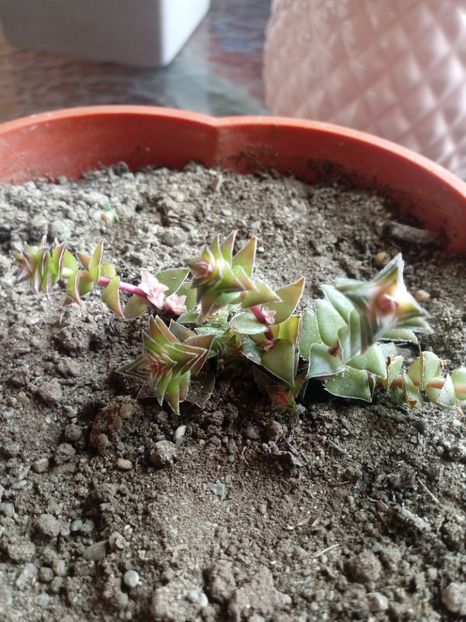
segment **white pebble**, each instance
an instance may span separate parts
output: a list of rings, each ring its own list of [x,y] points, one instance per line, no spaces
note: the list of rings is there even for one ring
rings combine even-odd
[[[186,425],[182,425],[177,427],[174,434],[174,439],[175,443],[179,443],[184,436],[186,431]]]
[[[122,458],[118,458],[117,462],[116,464],[118,469],[126,471],[132,470],[133,468],[133,464],[130,460]]]
[[[131,589],[136,587],[139,583],[140,579],[139,575],[136,571],[132,570],[128,570],[124,575],[123,580],[124,584],[129,588]]]
[[[466,615],[466,583],[452,582],[443,590],[441,598],[444,605],[453,613],[459,614],[461,616]]]

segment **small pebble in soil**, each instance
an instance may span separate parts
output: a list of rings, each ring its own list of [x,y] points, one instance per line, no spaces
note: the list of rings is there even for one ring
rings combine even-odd
[[[416,300],[420,303],[424,303],[428,301],[431,297],[430,293],[423,289],[419,289],[415,291],[414,296]]]
[[[211,599],[219,603],[224,603],[228,601],[236,588],[236,583],[231,563],[224,561],[217,561],[206,569],[204,573],[206,581],[206,590]]]
[[[445,452],[449,460],[453,462],[462,462],[466,461],[466,444],[455,444],[446,448]]]
[[[15,541],[9,543],[6,548],[6,551],[10,560],[18,563],[22,562],[31,561],[35,555],[36,551],[35,545],[31,542],[27,540],[21,540]]]
[[[56,538],[59,534],[61,529],[61,525],[60,521],[50,514],[44,513],[37,518],[35,522],[35,526],[37,533],[45,538],[50,538],[48,539]]]
[[[200,591],[195,590],[191,590],[186,593],[186,598],[191,602],[198,605],[202,608],[206,607],[208,604],[208,599],[205,593]]]
[[[123,458],[118,458],[116,464],[117,468],[123,471],[129,471],[133,469],[133,464],[131,460]]]
[[[62,391],[61,386],[58,380],[55,377],[54,379],[44,382],[36,388],[36,393],[46,404],[51,405],[55,405],[59,403],[62,398]]]
[[[56,465],[62,465],[71,460],[75,457],[76,451],[72,445],[68,443],[61,443],[57,448],[54,454],[54,461]]]
[[[452,582],[444,589],[441,596],[443,604],[445,605],[450,612],[457,614],[461,616],[466,616],[466,582]]]
[[[5,443],[0,446],[0,455],[7,460],[17,456],[20,452],[21,448],[20,443],[10,442],[9,443]]]
[[[15,507],[13,503],[6,502],[2,502],[1,504],[0,502],[0,513],[7,517],[13,517],[15,514]]]
[[[372,581],[376,581],[380,578],[382,570],[382,564],[372,551],[364,551],[359,554],[354,556],[347,562],[346,567],[349,576],[354,582],[366,583]]]
[[[93,561],[101,561],[106,558],[107,550],[107,540],[102,540],[91,545],[86,548],[83,552],[83,557],[88,560]]]
[[[61,577],[55,576],[50,585],[49,591],[54,594],[58,594],[62,589],[63,587],[64,581],[63,577]]]
[[[212,493],[216,496],[222,501],[226,499],[228,491],[227,492],[227,487],[222,483],[217,481],[209,486]]]
[[[139,583],[140,579],[139,574],[134,570],[129,570],[127,571],[126,571],[123,577],[123,581],[126,586],[131,589],[135,588]]]
[[[32,468],[35,473],[43,473],[47,471],[49,464],[49,459],[44,457],[38,459],[32,464]]]
[[[389,606],[389,602],[387,597],[379,592],[372,592],[367,595],[367,601],[370,611],[374,613],[387,610]]]
[[[150,453],[149,457],[151,464],[157,468],[169,467],[173,465],[177,455],[177,450],[175,444],[167,440],[162,440],[155,443],[154,447]]]
[[[38,570],[35,565],[31,561],[25,565],[23,569],[16,579],[15,585],[19,590],[23,590],[28,586],[34,584],[37,578]]]
[[[117,532],[113,532],[110,536],[109,539],[109,543],[110,547],[113,551],[122,550],[127,546],[127,543],[125,539],[121,534]]]
[[[381,268],[385,266],[390,260],[390,255],[385,251],[378,251],[374,256],[374,262],[376,266],[376,267]]]
[[[38,594],[35,600],[36,604],[40,607],[45,608],[49,606],[50,604],[51,598],[48,594],[44,593],[40,593],[42,594]]]
[[[52,568],[56,576],[66,576],[67,574],[67,567],[65,561],[62,559],[58,558],[54,559],[52,564]]]
[[[181,442],[185,435],[187,425],[182,425],[177,427],[174,434],[174,440],[175,444],[179,444]]]
[[[81,427],[73,423],[71,423],[66,426],[64,434],[66,440],[70,442],[71,443],[75,442],[79,440],[82,434],[82,430]]]
[[[55,576],[53,571],[51,567],[45,566],[44,566],[39,569],[38,580],[43,583],[51,583],[54,577]]]
[[[283,428],[281,424],[277,421],[273,420],[266,425],[265,430],[266,439],[274,441],[283,435]]]
[[[73,532],[77,532],[81,530],[83,524],[81,519],[76,519],[72,521],[70,525],[70,531]]]
[[[250,440],[259,440],[260,438],[260,431],[257,426],[252,425],[248,425],[246,428],[245,433],[246,438]]]

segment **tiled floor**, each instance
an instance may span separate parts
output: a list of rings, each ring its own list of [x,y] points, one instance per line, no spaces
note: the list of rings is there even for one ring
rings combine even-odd
[[[270,0],[212,0],[211,10],[183,50],[169,67],[160,69],[141,69],[110,64],[84,62],[57,55],[12,49],[7,44],[0,29],[0,122],[33,113],[65,107],[102,104],[142,104],[178,107],[218,115],[264,113],[262,78],[262,54],[265,25],[270,11]]]

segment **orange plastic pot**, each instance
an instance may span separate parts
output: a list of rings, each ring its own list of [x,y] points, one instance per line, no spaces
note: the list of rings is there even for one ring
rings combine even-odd
[[[395,201],[401,209],[415,216],[430,229],[440,231],[445,237],[448,251],[466,252],[466,183],[430,160],[388,141],[357,131],[324,123],[276,117],[246,117],[216,118],[188,112],[161,108],[134,106],[103,106],[71,109],[35,115],[0,125],[0,181],[18,183],[44,176],[54,178],[61,175],[76,178],[87,170],[124,161],[133,169],[152,164],[179,168],[192,161],[245,173],[271,167],[284,174],[291,174],[307,182],[325,181],[329,175],[338,174],[356,186],[380,192]]]

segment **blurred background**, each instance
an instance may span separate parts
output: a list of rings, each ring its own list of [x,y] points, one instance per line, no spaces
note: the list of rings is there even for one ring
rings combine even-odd
[[[8,45],[5,35],[7,29],[6,12],[18,6],[15,0],[7,0],[0,4],[0,15],[3,19],[3,34],[0,30],[0,121],[42,111],[66,107],[102,104],[138,104],[182,108],[217,115],[260,114],[265,112],[262,69],[265,28],[270,12],[270,0],[212,0],[208,12],[179,53],[167,67],[143,68],[118,64],[77,60],[69,56],[22,49]],[[26,30],[28,20],[37,20],[37,16],[29,17],[24,5],[22,14],[7,15],[18,29]],[[44,0],[23,0],[21,4],[42,5]],[[15,42],[31,45],[31,40],[17,41],[20,37],[15,30]],[[124,0],[128,6],[136,7],[140,0]],[[53,44],[48,37],[43,40],[43,49]],[[32,43],[39,45],[37,33]],[[134,41],[128,43],[128,47],[136,45]],[[175,4],[180,0],[168,0]]]
[[[78,0],[0,0],[0,122],[37,112],[67,107],[102,104],[141,104],[181,108],[217,115],[272,114],[331,122],[379,135],[426,155],[461,176],[466,177],[466,2],[460,0]]]

